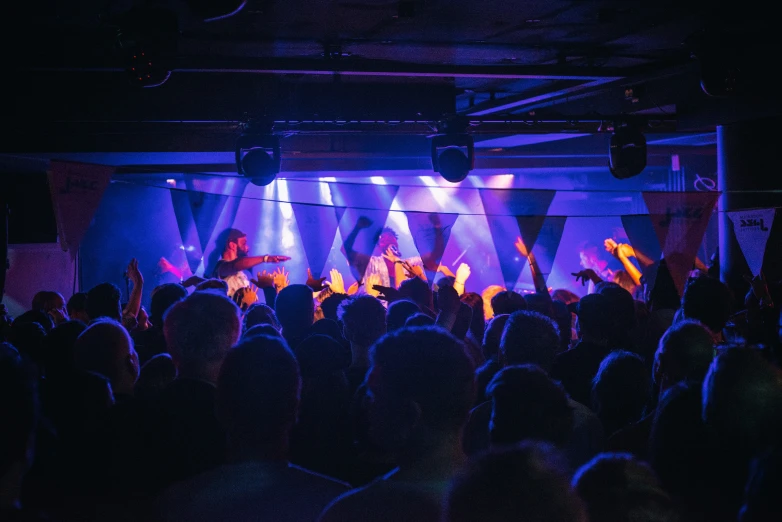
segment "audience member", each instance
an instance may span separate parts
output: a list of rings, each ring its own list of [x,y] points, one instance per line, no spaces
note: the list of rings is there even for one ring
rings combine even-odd
[[[448,494],[446,520],[450,522],[504,522],[514,520],[557,522],[587,522],[587,516],[583,504],[576,493],[570,487],[567,466],[553,447],[540,443],[525,442],[519,445],[492,451],[474,459],[464,471],[455,480]]]
[[[86,371],[101,374],[110,380],[115,400],[118,402],[128,400],[133,396],[135,385],[139,375],[139,360],[130,337],[125,328],[114,320],[104,318],[92,322],[82,333],[78,338],[74,346],[76,368]]]
[[[649,374],[643,361],[638,355],[625,351],[615,351],[608,355],[601,364],[593,382],[592,391],[592,406],[602,423],[606,434],[610,435],[634,422],[640,420],[644,413],[649,400],[651,388]]]
[[[421,520],[419,509],[428,495],[431,506],[441,505],[451,479],[466,461],[461,444],[461,434],[474,398],[474,368],[461,342],[439,328],[426,327],[397,330],[381,338],[371,349],[371,367],[367,377],[370,402],[370,432],[376,442],[393,454],[399,468],[367,486],[337,499],[323,514],[321,521],[384,520]],[[401,501],[407,497],[412,500],[408,503]],[[428,511],[433,515],[437,512],[435,508]]]
[[[160,502],[161,518],[166,521],[272,521],[277,522],[315,520],[322,509],[333,499],[349,488],[345,485],[292,465],[287,460],[289,435],[296,421],[301,387],[298,364],[283,340],[277,337],[260,336],[243,341],[226,356],[217,383],[216,412],[227,436],[227,462],[219,467],[172,487]]]
[[[370,364],[369,357],[369,348],[386,333],[386,310],[377,298],[368,295],[364,295],[351,298],[341,303],[338,312],[339,319],[342,323],[344,336],[350,343],[352,358],[350,366],[346,371],[351,395],[355,392],[363,381]]]
[[[405,326],[405,324],[408,318],[420,312],[420,307],[410,300],[402,299],[389,304],[386,315],[387,329],[389,332],[397,330]]]

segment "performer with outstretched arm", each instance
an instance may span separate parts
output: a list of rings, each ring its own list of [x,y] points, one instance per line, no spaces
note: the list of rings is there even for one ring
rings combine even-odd
[[[275,255],[248,256],[249,250],[246,234],[237,229],[229,229],[222,255],[215,268],[213,276],[227,282],[229,288],[228,295],[232,296],[239,288],[249,287],[251,282],[246,271],[262,263],[278,263],[290,260],[289,256]]]

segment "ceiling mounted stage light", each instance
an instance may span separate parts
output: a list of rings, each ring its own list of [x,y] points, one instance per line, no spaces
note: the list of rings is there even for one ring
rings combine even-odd
[[[281,164],[281,155],[279,137],[271,134],[271,129],[265,131],[256,131],[249,127],[236,141],[236,163],[238,173],[248,178],[252,184],[259,186],[269,185],[276,177],[280,170]]]
[[[616,125],[610,140],[609,153],[609,166],[611,174],[618,179],[626,179],[639,175],[647,165],[647,146],[645,137],[641,130],[639,125],[626,122]]]
[[[439,173],[446,180],[452,183],[457,183],[463,181],[474,167],[474,141],[472,136],[465,133],[453,132],[432,136],[431,157],[433,170]]]

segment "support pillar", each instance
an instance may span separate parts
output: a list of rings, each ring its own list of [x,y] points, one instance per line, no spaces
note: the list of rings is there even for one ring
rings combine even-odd
[[[719,202],[719,254],[721,280],[731,288],[738,299],[742,299],[749,287],[743,279],[744,275],[749,274],[749,269],[737,241],[727,212],[740,209],[782,207],[782,142],[779,131],[782,121],[774,119],[733,123],[717,127],[717,159],[718,189],[723,192]],[[782,280],[782,213],[774,223],[767,247],[764,271],[769,280]]]

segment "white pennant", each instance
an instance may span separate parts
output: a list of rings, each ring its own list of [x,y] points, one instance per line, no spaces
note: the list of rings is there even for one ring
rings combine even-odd
[[[775,209],[754,210],[727,212],[733,224],[735,235],[753,276],[760,275],[767,243],[775,214]]]

